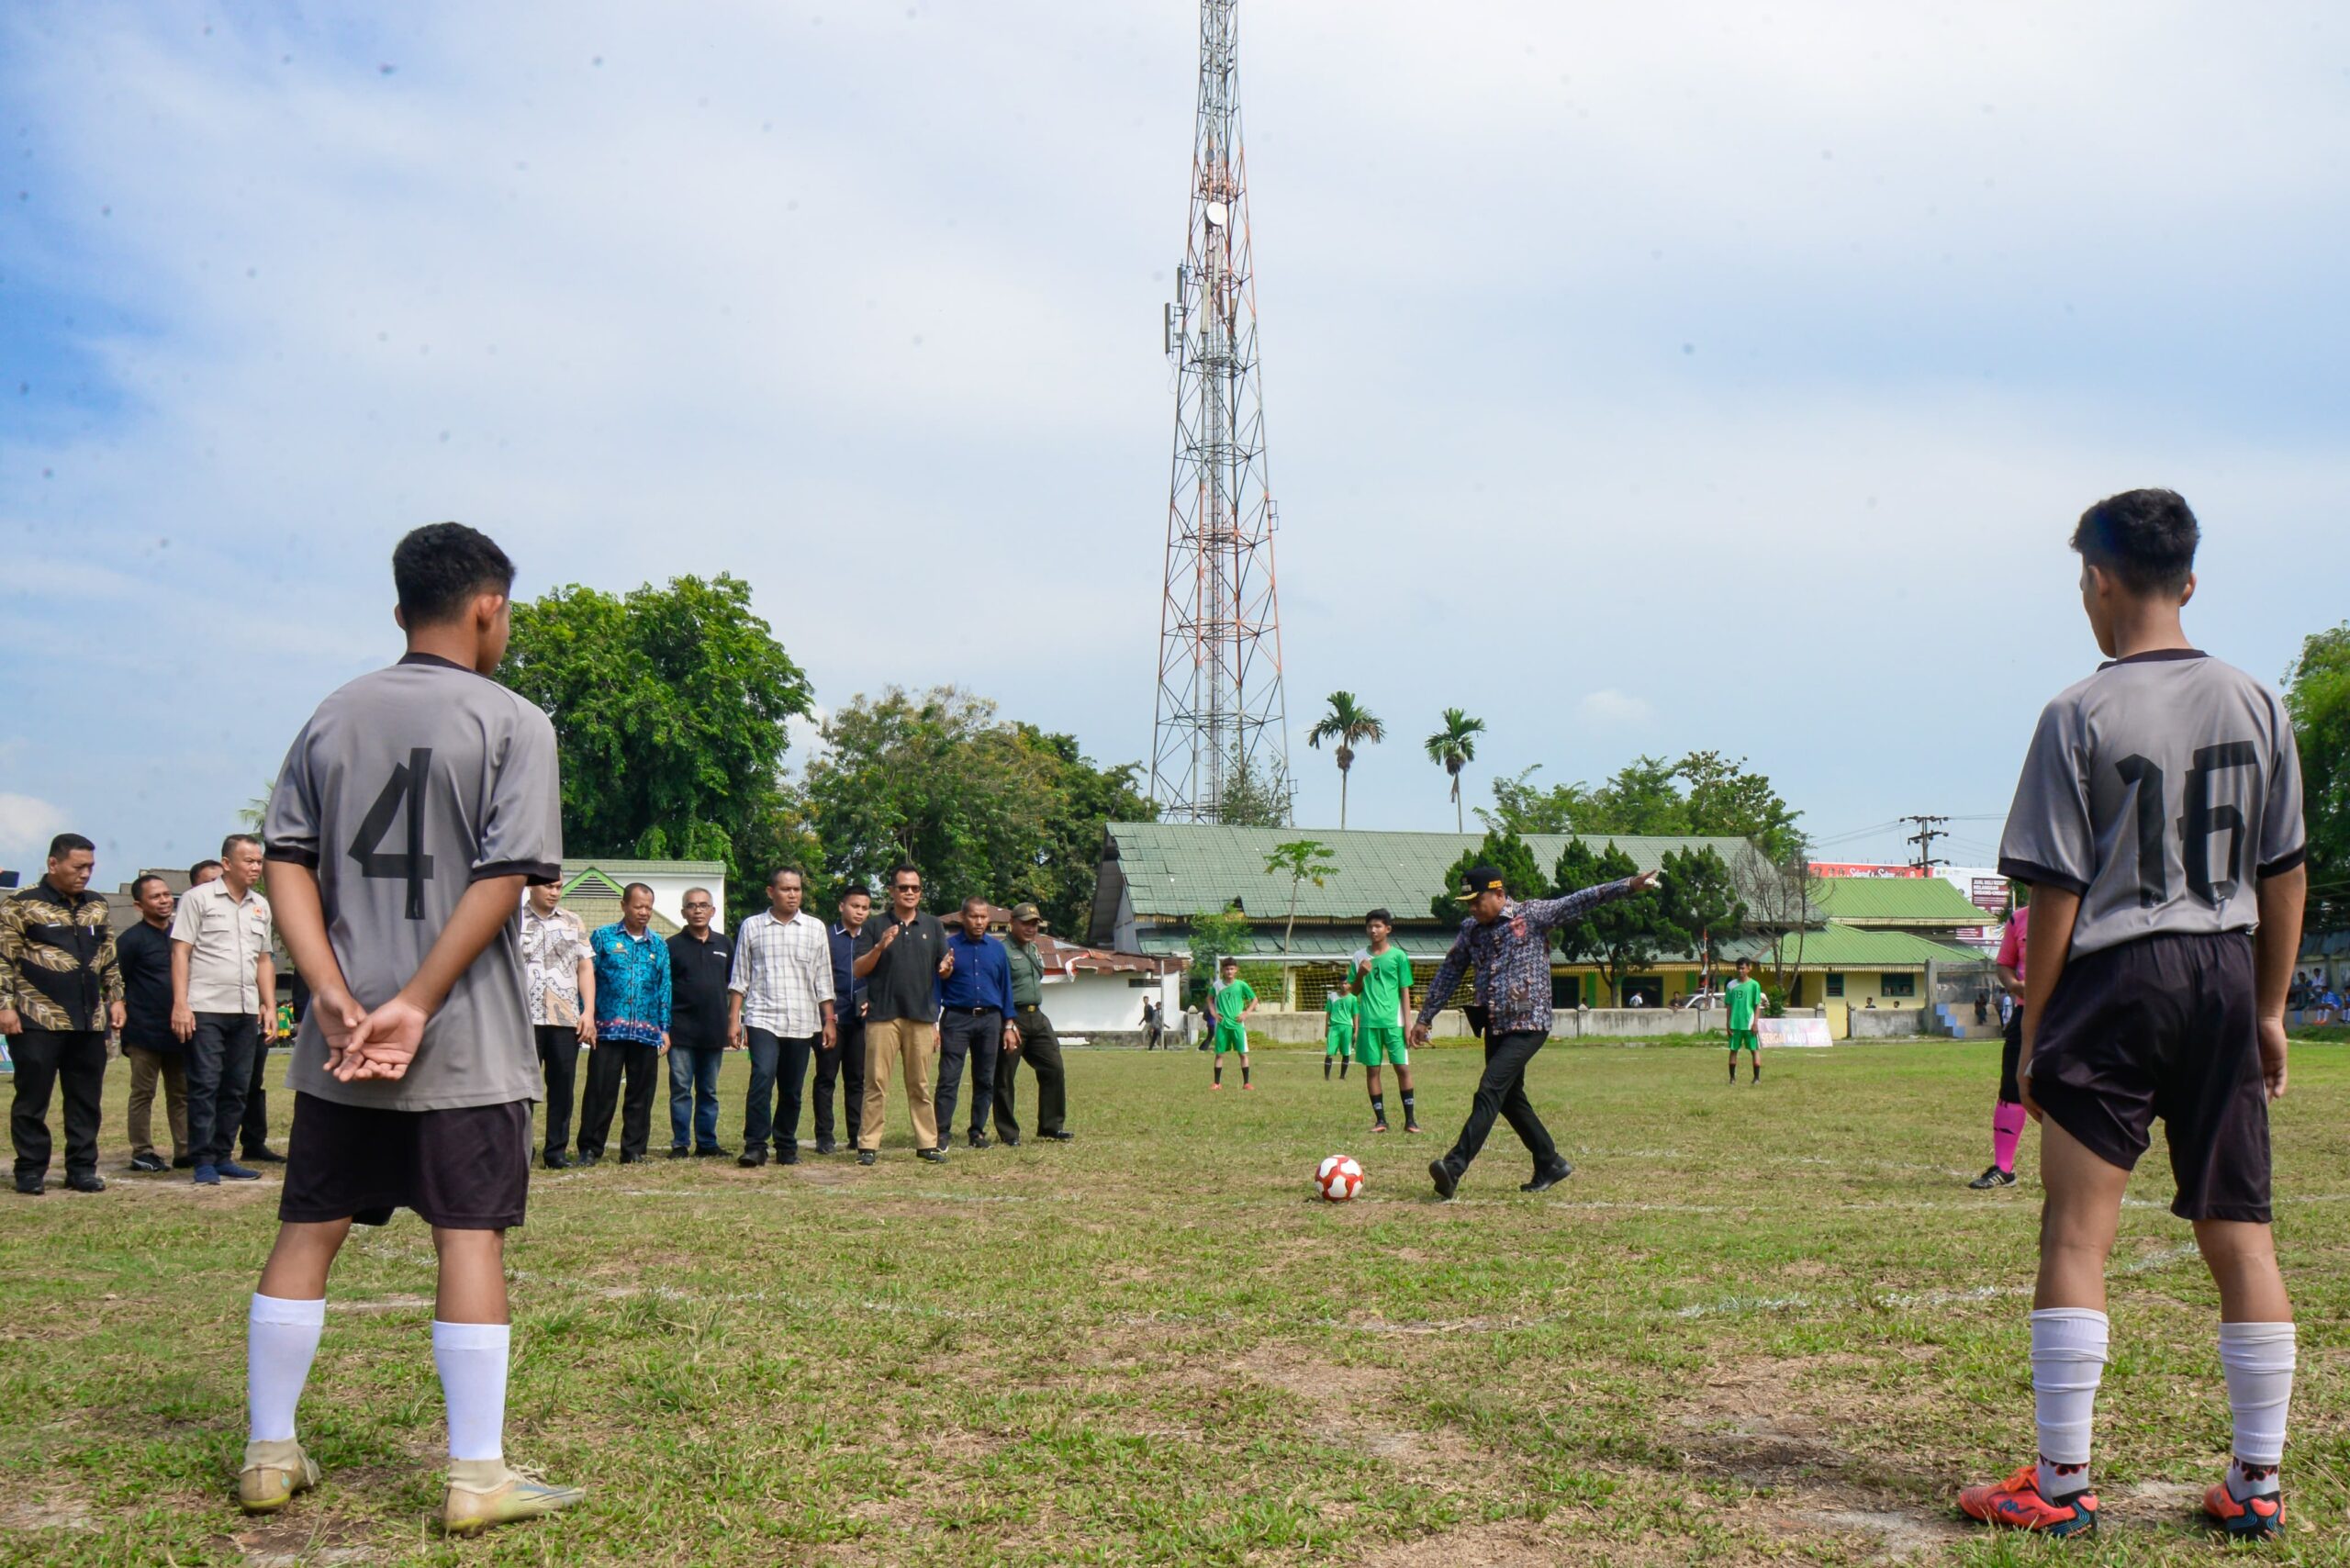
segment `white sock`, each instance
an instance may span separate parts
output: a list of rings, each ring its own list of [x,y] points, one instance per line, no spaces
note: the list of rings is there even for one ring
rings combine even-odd
[[[2106,1360],[2109,1328],[2106,1313],[2091,1309],[2054,1308],[2033,1311],[2031,1316],[2032,1372],[2039,1447],[2039,1483],[2042,1496],[2051,1500],[2084,1490],[2087,1486],[2095,1396]]]
[[[2288,1323],[2221,1323],[2219,1331],[2219,1353],[2226,1379],[2234,1428],[2233,1456],[2227,1479],[2232,1495],[2238,1500],[2279,1491],[2276,1467],[2281,1463],[2296,1358],[2295,1326]]]
[[[436,1319],[431,1326],[434,1357],[445,1398],[452,1460],[501,1460],[502,1434],[510,1335],[509,1325],[446,1323]]]
[[[325,1301],[274,1298],[256,1293],[252,1299],[248,1332],[249,1441],[288,1440],[294,1439],[297,1406],[323,1330]]]

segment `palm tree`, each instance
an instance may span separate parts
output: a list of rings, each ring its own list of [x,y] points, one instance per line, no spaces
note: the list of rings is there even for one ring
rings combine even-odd
[[[1337,741],[1336,758],[1341,773],[1341,831],[1346,827],[1348,781],[1357,744],[1382,742],[1384,735],[1383,722],[1358,703],[1351,693],[1341,690],[1328,695],[1328,710],[1308,733],[1309,745],[1318,749],[1326,739]]]
[[[1444,766],[1450,778],[1450,798],[1455,805],[1457,831],[1465,831],[1465,818],[1461,806],[1460,774],[1465,765],[1475,759],[1475,737],[1487,729],[1483,720],[1471,717],[1460,708],[1448,708],[1443,714],[1443,729],[1429,736],[1425,744],[1428,760]]]

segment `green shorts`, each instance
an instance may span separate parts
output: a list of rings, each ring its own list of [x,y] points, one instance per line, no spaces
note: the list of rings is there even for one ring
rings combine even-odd
[[[1376,1066],[1384,1063],[1399,1067],[1409,1065],[1405,1033],[1400,1025],[1366,1025],[1362,1027],[1356,1047],[1356,1059],[1360,1065]]]
[[[1743,1029],[1729,1029],[1729,1049],[1733,1053],[1743,1050],[1759,1055],[1759,1031],[1752,1028]]]
[[[1214,1046],[1215,1053],[1237,1052],[1244,1055],[1248,1051],[1246,1026],[1237,1022],[1219,1021],[1214,1034]]]
[[[1352,1043],[1352,1031],[1345,1029],[1333,1028],[1327,1032],[1326,1043],[1326,1057],[1338,1057],[1349,1054]]]

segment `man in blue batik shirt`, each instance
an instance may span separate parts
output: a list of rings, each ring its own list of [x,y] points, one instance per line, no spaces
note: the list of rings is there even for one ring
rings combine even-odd
[[[667,945],[649,930],[655,895],[645,884],[631,883],[623,891],[621,922],[597,929],[589,938],[596,981],[596,1032],[578,1133],[579,1163],[592,1165],[601,1159],[617,1103],[621,1114],[621,1163],[644,1159],[649,1138],[651,1111],[658,1085],[660,1058],[668,1051],[672,1002],[671,964]]]

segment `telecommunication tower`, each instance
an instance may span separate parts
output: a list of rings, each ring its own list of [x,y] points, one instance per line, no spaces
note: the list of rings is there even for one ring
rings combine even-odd
[[[1177,272],[1177,299],[1165,309],[1163,345],[1178,378],[1150,790],[1169,821],[1219,821],[1237,770],[1246,767],[1261,787],[1287,778],[1286,728],[1273,546],[1278,514],[1268,492],[1252,260],[1237,81],[1236,0],[1202,0],[1198,98],[1185,260]]]

